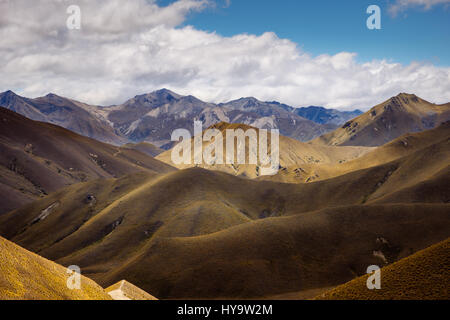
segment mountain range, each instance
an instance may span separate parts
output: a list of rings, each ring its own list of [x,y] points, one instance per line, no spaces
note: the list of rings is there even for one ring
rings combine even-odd
[[[300,116],[320,124],[331,124],[339,126],[356,117],[364,113],[360,110],[348,111],[343,111],[332,109],[327,109],[323,107],[312,106],[308,107],[297,108],[292,111]]]
[[[444,122],[450,119],[450,103],[439,105],[433,104],[412,94],[402,93],[374,107],[367,112],[346,123],[340,128],[330,133],[324,135],[311,142],[314,143],[327,145],[358,146],[380,146],[408,132],[418,132],[434,128]]]
[[[149,143],[166,150],[172,147],[171,134],[175,129],[184,128],[193,131],[193,120],[202,121],[204,129],[220,122],[242,124],[262,129],[279,129],[282,135],[304,142],[314,140],[312,143],[326,145],[372,146],[382,145],[408,132],[416,132],[433,128],[450,118],[449,105],[434,105],[414,95],[402,94],[392,98],[362,114],[361,110],[349,111],[341,111],[319,107],[295,108],[276,102],[263,102],[251,97],[218,104],[204,102],[192,96],[183,96],[166,89],[162,89],[151,93],[137,96],[120,105],[108,106],[94,106],[52,94],[34,99],[26,98],[9,91],[0,94],[0,106],[21,114],[31,119],[55,124],[85,136],[114,145]]]
[[[118,144],[126,143],[126,139],[119,137],[104,117],[99,113],[101,109],[53,94],[49,94],[45,96],[34,99],[25,98],[18,95],[11,91],[7,91],[0,94],[0,106],[20,114],[28,118],[33,120],[55,124],[82,135],[109,143]]]
[[[180,128],[193,129],[193,120],[201,120],[205,128],[219,122],[240,123],[264,129],[279,129],[283,135],[302,141],[308,141],[334,129],[347,120],[353,113],[342,112],[323,108],[313,114],[307,113],[303,118],[301,110],[276,102],[263,102],[253,98],[244,98],[220,104],[206,103],[192,96],[183,96],[166,89],[162,89],[151,93],[137,96],[120,105],[108,106],[107,107],[90,105],[52,94],[34,99],[26,98],[9,91],[0,94],[0,106],[19,113],[31,119],[56,124],[82,135],[111,144],[120,145],[126,143],[135,143],[148,142],[159,147],[171,148],[170,136],[174,130]]]

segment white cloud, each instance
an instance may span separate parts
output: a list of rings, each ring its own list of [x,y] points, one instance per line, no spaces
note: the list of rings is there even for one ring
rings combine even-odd
[[[450,0],[396,0],[395,3],[391,4],[389,7],[389,12],[394,16],[395,16],[400,12],[405,10],[411,7],[421,7],[425,9],[425,10],[429,10],[432,7],[439,4],[446,4],[450,3]]]
[[[263,100],[276,100],[293,105],[321,105],[340,108],[369,107],[401,92],[410,92],[432,101],[441,103],[450,101],[450,69],[423,63],[414,63],[406,66],[388,61],[373,61],[363,64],[356,62],[356,54],[345,52],[334,55],[311,56],[289,40],[279,38],[273,33],[266,33],[260,36],[245,34],[227,37],[198,30],[192,27],[179,27],[190,11],[204,9],[210,2],[198,0],[181,0],[168,7],[158,7],[154,1],[134,0],[97,0],[69,1],[80,5],[82,12],[82,31],[68,31],[65,25],[67,0],[14,1],[0,0],[0,91],[11,89],[26,96],[37,96],[52,92],[89,103],[102,104],[120,103],[135,95],[166,87],[183,94],[192,94],[206,101],[220,102],[245,96],[254,96]]]

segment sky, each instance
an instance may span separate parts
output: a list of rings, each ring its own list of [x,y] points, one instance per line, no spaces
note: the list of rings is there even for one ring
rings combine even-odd
[[[184,25],[190,24],[199,29],[217,33],[224,36],[232,36],[243,33],[260,34],[267,32],[274,32],[281,38],[285,38],[295,42],[306,51],[314,55],[319,55],[324,53],[333,54],[346,51],[358,53],[358,61],[369,61],[373,59],[385,59],[407,64],[416,61],[428,62],[444,66],[450,66],[450,6],[443,1],[441,5],[427,7],[422,5],[394,7],[394,1],[379,0],[309,1],[277,0],[232,0],[228,2],[224,0],[217,2],[216,6],[207,10],[202,14],[193,15],[186,20]],[[378,5],[382,10],[382,29],[374,32],[366,28],[367,15],[365,10],[372,4]],[[158,1],[164,5],[174,1]]]
[[[119,104],[132,97],[162,88],[168,88],[180,94],[191,94],[205,101],[222,102],[249,96],[268,101],[276,100],[296,107],[316,105],[345,110],[358,108],[365,110],[401,92],[414,93],[430,102],[445,103],[450,101],[450,0],[348,0],[342,1],[250,0],[36,0],[0,0],[0,91],[12,90],[19,94],[30,97],[41,96],[51,92],[91,104],[108,105]],[[369,30],[366,25],[368,5],[378,5],[381,10],[381,30]],[[65,11],[72,4],[79,6],[81,13],[81,30],[69,30],[66,23],[70,15]]]

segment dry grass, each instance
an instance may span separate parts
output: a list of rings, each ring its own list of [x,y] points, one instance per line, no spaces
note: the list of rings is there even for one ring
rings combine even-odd
[[[308,184],[287,184],[244,179],[223,173],[194,168],[166,174],[139,173],[118,179],[100,180],[72,186],[21,209],[0,217],[0,233],[27,248],[64,265],[77,264],[92,278],[102,285],[107,286],[125,278],[160,298],[242,298],[265,297],[300,291],[314,292],[315,289],[339,285],[363,274],[368,265],[380,263],[380,259],[372,255],[374,251],[383,250],[390,263],[444,239],[450,237],[448,209],[448,147],[444,144],[447,140],[438,140],[435,146],[430,145],[395,161],[350,173],[331,179]],[[60,203],[46,219],[33,223],[37,217],[54,203]],[[379,236],[389,240],[389,247],[380,249],[375,241]],[[89,195],[95,196],[95,202],[87,201]]]
[[[81,290],[69,290],[66,284],[68,275],[64,267],[41,257],[22,248],[0,237],[0,300],[110,300],[110,298],[104,290],[93,281],[83,276],[81,282]]]
[[[381,276],[382,286],[381,290],[368,290],[366,284],[368,276],[364,276],[336,288],[316,298],[318,299],[341,300],[450,300],[450,239],[449,239],[419,252],[398,262],[386,267],[381,270]]]
[[[283,168],[297,168],[310,165],[315,166],[325,164],[330,165],[334,165],[355,159],[363,155],[372,150],[372,148],[358,147],[341,147],[319,146],[301,142],[284,136],[280,136],[279,144],[280,152],[280,166]],[[187,165],[186,164],[176,165],[171,161],[172,150],[166,151],[155,158],[179,169],[197,167],[219,171],[238,176],[246,177],[251,179],[259,177],[261,170],[260,166],[247,164],[237,165],[237,143],[235,143],[235,165],[224,164],[220,165],[216,164],[212,165],[203,164],[198,166],[194,164],[194,144],[192,141],[191,146],[191,155],[192,159],[191,164]],[[210,127],[221,131],[223,138],[223,163],[226,163],[226,130],[233,130],[242,129],[244,132],[250,129],[256,130],[259,138],[259,130],[250,126],[239,124],[231,124],[222,122]],[[249,157],[249,141],[246,139],[245,153],[247,162]],[[269,131],[268,136],[268,152],[270,155],[271,145],[271,137]],[[203,151],[213,143],[210,142],[203,142]],[[278,180],[282,182],[291,182],[287,180]]]

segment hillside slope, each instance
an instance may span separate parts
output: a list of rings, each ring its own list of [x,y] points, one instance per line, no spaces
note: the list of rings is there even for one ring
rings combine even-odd
[[[318,146],[305,143],[280,135],[279,139],[280,161],[280,170],[293,167],[297,168],[308,164],[314,166],[322,164],[336,165],[359,157],[372,150],[372,148],[358,147],[346,147]],[[196,165],[194,162],[195,153],[193,139],[191,142],[191,164],[183,164],[177,165],[172,162],[172,156],[173,148],[157,156],[156,159],[178,168],[183,169],[194,167],[199,167],[211,170],[216,170],[239,176],[250,178],[256,178],[261,176],[261,165],[239,164],[235,160],[235,164],[215,164],[209,165],[204,160],[202,165]],[[259,138],[259,129],[242,124],[232,124],[221,122],[210,127],[210,129],[216,129],[222,134],[223,140],[223,157],[222,162],[226,163],[226,131],[242,129],[245,133],[248,130],[254,130]],[[245,153],[247,164],[249,157],[249,142],[246,138]],[[271,138],[269,130],[268,135],[268,153],[270,156],[271,148]],[[203,150],[207,150],[214,142],[203,142]],[[235,147],[234,154],[237,161],[237,143],[235,141]]]
[[[121,148],[126,149],[130,149],[139,151],[152,157],[155,157],[160,154],[166,151],[153,145],[149,143],[143,142],[140,143],[135,143],[137,144],[129,143],[124,145],[123,144]]]
[[[381,290],[368,290],[366,284],[368,276],[367,275],[340,286],[316,298],[318,299],[345,300],[450,300],[450,239],[447,240],[423,250],[413,255],[381,269]]]
[[[435,174],[429,170],[420,169],[422,158],[424,162],[435,161],[439,169],[445,169],[450,150],[449,144],[450,134],[450,120],[437,127],[437,128],[417,133],[406,134],[382,146],[375,148],[355,159],[340,162],[336,164],[321,163],[315,164],[308,163],[295,166],[289,166],[277,175],[272,177],[262,177],[259,179],[295,183],[300,183],[325,180],[352,172],[369,168],[396,161],[405,157],[409,157],[410,161],[416,163],[416,169],[422,174]],[[429,156],[434,154],[434,158]]]
[[[144,154],[139,151],[117,147],[84,137],[57,126],[28,119],[16,113],[0,107],[0,190],[9,196],[3,199],[0,204],[0,214],[7,212],[35,199],[71,184],[94,179],[118,177],[126,174],[143,170],[151,172],[169,172],[175,169]]]
[[[397,161],[354,172],[328,180],[305,184],[286,184],[242,179],[228,174],[195,168],[164,174],[139,173],[116,179],[94,181],[69,187],[0,218],[0,234],[33,251],[63,264],[77,263],[91,277],[104,286],[126,279],[160,298],[207,298],[266,297],[278,294],[336,286],[362,274],[369,264],[390,263],[449,237],[449,188],[444,187],[449,173],[442,169],[434,174],[434,179],[420,174],[420,170],[428,171],[427,166],[446,168],[447,163],[425,162],[418,168],[405,157]],[[407,171],[410,177],[404,188],[398,186],[394,172]],[[398,197],[388,198],[396,192],[403,192],[404,203],[399,202]],[[429,184],[419,192],[408,192],[424,183]],[[389,244],[379,243],[378,238],[384,238]],[[382,251],[384,258],[380,258],[374,251]]]
[[[70,290],[67,286],[67,282],[69,275],[66,268],[28,251],[0,237],[0,300],[111,300],[110,296],[98,285],[93,281],[83,276],[81,279],[81,290]]]
[[[402,93],[374,107],[370,110],[362,115],[348,122],[343,126],[312,141],[312,143],[322,145],[361,146],[378,146],[383,145],[407,133],[412,133],[432,129],[444,122],[450,120],[450,103],[442,105],[436,105],[428,102],[412,94]]]

